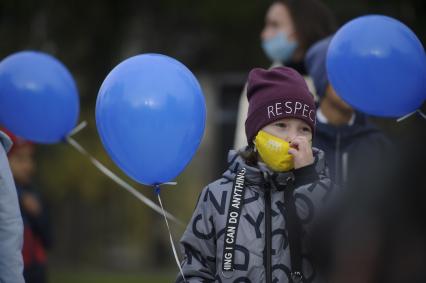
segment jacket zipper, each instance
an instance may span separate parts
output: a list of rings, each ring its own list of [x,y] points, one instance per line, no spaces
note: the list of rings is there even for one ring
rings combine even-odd
[[[346,184],[348,179],[348,152],[343,152],[342,157],[342,184]]]
[[[272,253],[272,244],[271,242],[272,238],[271,225],[272,227],[271,210],[271,188],[269,182],[265,184],[265,269],[266,283],[271,283],[272,281],[272,257],[271,259]]]

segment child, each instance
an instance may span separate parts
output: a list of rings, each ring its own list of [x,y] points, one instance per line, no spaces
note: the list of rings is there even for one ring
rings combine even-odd
[[[317,281],[314,269],[302,240],[308,228],[313,221],[313,217],[329,198],[330,184],[322,151],[311,147],[312,139],[315,128],[315,108],[314,101],[302,76],[292,69],[284,66],[268,70],[254,69],[249,73],[247,94],[249,102],[248,118],[245,125],[248,147],[242,152],[231,151],[229,155],[229,168],[221,178],[206,187],[202,192],[192,218],[181,240],[185,256],[182,267],[186,282],[288,282]],[[177,282],[184,282],[180,275]]]
[[[322,149],[325,153],[332,181],[341,187],[346,185],[351,180],[355,182],[360,178],[365,178],[365,172],[370,172],[376,169],[374,166],[382,167],[382,162],[392,151],[392,145],[389,139],[376,127],[370,122],[365,115],[355,110],[345,102],[340,97],[335,91],[328,79],[326,68],[326,56],[332,37],[328,37],[314,44],[308,51],[305,61],[309,74],[313,79],[318,96],[320,100],[316,115],[317,117],[316,137],[314,143],[315,146]]]
[[[14,143],[8,154],[10,166],[15,182],[19,200],[24,227],[24,238],[22,252],[24,263],[24,273],[25,282],[30,283],[42,283],[47,282],[47,250],[50,246],[51,241],[49,220],[46,208],[43,204],[38,193],[34,188],[33,184],[33,180],[35,169],[35,162],[34,158],[35,150],[35,146],[30,142],[20,138],[7,131],[6,132]]]

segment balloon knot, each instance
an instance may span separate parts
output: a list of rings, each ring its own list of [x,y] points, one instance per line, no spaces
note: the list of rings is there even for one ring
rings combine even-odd
[[[158,185],[154,185],[154,191],[156,195],[159,195],[160,193],[160,186]]]

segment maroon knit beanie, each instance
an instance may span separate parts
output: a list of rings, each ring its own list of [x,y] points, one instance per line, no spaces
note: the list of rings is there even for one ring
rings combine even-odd
[[[254,138],[263,127],[277,120],[289,117],[301,119],[311,127],[312,132],[314,134],[316,113],[314,99],[307,86],[303,77],[296,70],[286,67],[278,67],[268,70],[257,68],[253,69],[249,74],[247,85],[247,95],[249,102],[248,115],[245,123],[245,127],[248,144],[252,143]]]

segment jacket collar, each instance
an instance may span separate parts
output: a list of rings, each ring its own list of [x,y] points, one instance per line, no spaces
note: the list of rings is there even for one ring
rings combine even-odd
[[[355,115],[355,119],[353,125],[345,125],[337,127],[326,123],[321,122],[318,118],[317,121],[315,135],[316,137],[320,137],[322,139],[335,140],[337,135],[340,135],[340,138],[344,140],[347,139],[352,139],[358,136],[363,136],[368,134],[380,132],[378,128],[368,121],[366,115],[357,111]]]
[[[321,108],[318,108],[317,111],[316,115],[317,119],[318,122],[324,124],[328,124],[328,120],[326,116],[325,116],[321,110]],[[349,126],[350,126],[354,125],[356,117],[356,112],[354,112],[351,117],[347,124]]]
[[[228,156],[228,169],[223,173],[223,177],[227,179],[235,179],[236,174],[240,171],[243,167],[246,168],[245,180],[247,185],[263,191],[263,185],[267,182],[271,183],[272,187],[276,189],[278,185],[279,186],[285,186],[290,179],[294,179],[293,171],[285,172],[280,173],[274,172],[263,163],[259,162],[256,166],[251,166],[247,164],[238,151],[234,150],[230,150]],[[325,159],[324,152],[318,149],[313,148],[315,169],[317,173],[321,173],[325,168]]]

